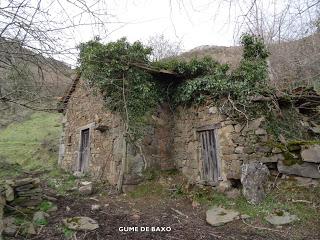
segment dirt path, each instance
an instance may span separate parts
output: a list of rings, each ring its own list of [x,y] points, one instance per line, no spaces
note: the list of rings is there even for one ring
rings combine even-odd
[[[78,199],[74,197],[59,197],[57,203],[58,207],[58,211],[52,213],[49,219],[49,224],[36,236],[30,239],[66,239],[62,225],[62,219],[67,217],[82,216],[87,216],[97,220],[100,226],[97,230],[90,232],[76,232],[72,239],[85,239],[89,240],[98,239],[186,239],[232,239],[236,240],[247,239],[252,239],[256,240],[263,239],[290,239],[287,231],[276,232],[268,230],[264,231],[260,231],[246,225],[240,220],[234,222],[221,227],[212,227],[205,223],[205,210],[201,207],[193,208],[190,201],[184,198],[174,199],[167,199],[145,198],[135,199],[125,196],[115,196],[102,197],[82,198]],[[140,231],[134,232],[120,231],[121,227],[137,227]],[[152,232],[151,227],[165,227],[172,231]],[[98,204],[102,206],[100,210],[91,211],[92,204]],[[141,227],[150,227],[149,232],[141,232]],[[311,235],[308,239],[313,239]],[[65,209],[70,208],[69,212]]]

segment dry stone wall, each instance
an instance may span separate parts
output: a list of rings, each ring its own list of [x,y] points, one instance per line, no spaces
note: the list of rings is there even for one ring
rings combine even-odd
[[[72,95],[69,101],[63,122],[64,129],[60,144],[59,159],[59,163],[61,167],[70,171],[77,171],[80,146],[81,130],[87,127],[90,128],[90,149],[88,165],[86,167],[86,171],[94,177],[108,180],[112,185],[117,183],[120,170],[121,161],[125,153],[125,144],[127,144],[127,161],[126,170],[124,178],[124,184],[136,184],[143,180],[143,172],[147,169],[166,169],[173,168],[173,164],[170,157],[170,125],[171,116],[167,105],[159,106],[155,114],[151,116],[142,141],[135,143],[125,142],[124,135],[124,124],[120,116],[108,110],[101,94],[93,88],[88,86],[84,81],[80,81]]]
[[[135,143],[125,142],[123,123],[120,116],[108,110],[99,92],[95,92],[93,88],[87,86],[84,82],[80,81],[69,101],[64,120],[64,132],[61,140],[59,164],[65,169],[73,171],[77,170],[81,129],[90,128],[90,147],[89,160],[85,170],[96,178],[108,180],[112,184],[116,184],[119,176],[121,161],[125,153],[125,144],[127,144],[127,164],[124,179],[124,185],[137,184],[143,180],[145,170],[152,169],[156,170],[177,168],[192,182],[202,183],[203,179],[203,161],[201,157],[201,143],[198,130],[202,127],[212,125],[220,126],[216,129],[217,145],[217,155],[221,166],[220,181],[226,181],[230,179],[241,179],[241,164],[258,161],[266,164],[272,172],[279,172],[284,174],[315,178],[320,178],[319,165],[320,147],[300,144],[286,146],[276,141],[274,136],[267,133],[266,128],[266,118],[262,116],[245,123],[234,121],[219,113],[219,109],[212,102],[202,106],[194,106],[186,108],[178,107],[173,113],[167,105],[160,105],[153,115],[149,117],[142,140]]]
[[[220,124],[220,128],[216,129],[218,138],[217,154],[221,164],[221,180],[236,179],[240,179],[241,175],[241,164],[257,161],[264,163],[272,170],[282,173],[314,178],[320,178],[319,167],[315,162],[320,161],[317,154],[320,154],[320,149],[319,145],[309,146],[296,146],[289,148],[280,148],[281,144],[275,140],[274,136],[267,133],[265,126],[266,120],[263,116],[243,124],[231,120],[225,116],[220,114],[217,107],[209,104],[204,106],[185,108],[179,107],[174,117],[172,157],[175,161],[177,166],[191,182],[201,182],[202,163],[201,156],[201,148],[197,130],[201,127],[209,125]],[[288,160],[288,154],[291,159]]]

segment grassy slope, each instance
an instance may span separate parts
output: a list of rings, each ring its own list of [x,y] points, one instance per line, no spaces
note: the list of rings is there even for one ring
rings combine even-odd
[[[51,168],[57,160],[57,152],[59,137],[61,132],[60,115],[52,113],[35,113],[30,116],[30,118],[22,122],[12,123],[5,129],[0,131],[0,160],[20,164],[23,168],[29,170]]]

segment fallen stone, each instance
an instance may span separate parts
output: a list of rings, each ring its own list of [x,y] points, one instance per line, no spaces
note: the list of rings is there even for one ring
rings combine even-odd
[[[95,204],[91,206],[91,210],[96,211],[96,210],[100,210],[101,209],[101,205],[97,204]]]
[[[23,225],[23,233],[26,235],[36,235],[36,231],[33,223],[29,222],[28,222],[24,224]]]
[[[302,177],[296,176],[294,178],[299,186],[307,187],[314,186],[318,186],[320,181],[315,179]]]
[[[278,212],[280,213],[275,213],[270,215],[266,217],[265,216],[265,220],[269,222],[270,224],[275,225],[283,225],[291,223],[299,219],[297,217],[296,215],[291,215],[290,213],[283,211]]]
[[[99,227],[98,223],[94,220],[88,217],[83,217],[79,216],[77,217],[73,217],[65,219],[63,219],[63,222],[66,227],[72,230],[82,230],[91,231],[96,229]]]
[[[41,211],[38,211],[34,213],[33,218],[33,223],[37,223],[35,224],[40,223],[46,221],[46,218],[50,216],[46,213]]]
[[[89,184],[79,187],[79,193],[81,193],[83,195],[91,195],[93,191],[93,187],[91,182],[90,184]]]
[[[241,214],[240,217],[240,219],[245,219],[243,220],[248,219],[251,217],[249,215],[245,214]]]
[[[213,226],[220,226],[230,222],[234,220],[239,218],[239,212],[232,210],[226,209],[219,207],[214,207],[206,211],[206,222]]]
[[[301,164],[295,164],[288,166],[283,163],[283,161],[278,161],[277,167],[279,172],[284,174],[302,176],[300,177],[314,178],[319,179],[320,177],[320,173],[318,168],[318,164],[308,162],[304,162]]]
[[[5,195],[6,201],[10,202],[14,200],[14,192],[13,188],[8,185],[6,185]]]
[[[265,199],[265,189],[269,174],[270,174],[268,168],[263,164],[259,162],[251,162],[253,163],[243,164],[241,168],[241,182],[243,186],[243,194],[249,203],[253,204],[257,204],[261,202]]]
[[[3,228],[4,226],[3,234],[9,236],[15,236],[16,233],[19,228],[19,226],[15,225],[15,218],[13,217],[7,217],[3,219],[3,225],[4,223]]]
[[[48,212],[54,212],[58,210],[58,207],[56,205],[52,205],[47,211]]]
[[[309,146],[308,148],[301,151],[301,156],[303,161],[307,162],[320,163],[320,145],[311,145],[313,146]]]
[[[264,129],[260,128],[256,130],[255,129],[255,134],[258,135],[267,135],[267,131]]]

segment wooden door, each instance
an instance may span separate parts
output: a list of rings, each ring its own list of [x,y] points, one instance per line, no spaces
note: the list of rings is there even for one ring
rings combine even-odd
[[[214,185],[218,182],[219,178],[219,168],[217,154],[217,149],[215,135],[215,130],[211,129],[211,130],[200,131],[199,134],[200,134],[201,150],[202,172],[202,179],[206,184],[210,185]]]
[[[90,146],[89,141],[89,129],[85,129],[81,131],[81,140],[80,151],[80,155],[79,162],[78,171],[83,172],[88,161],[89,149]]]

